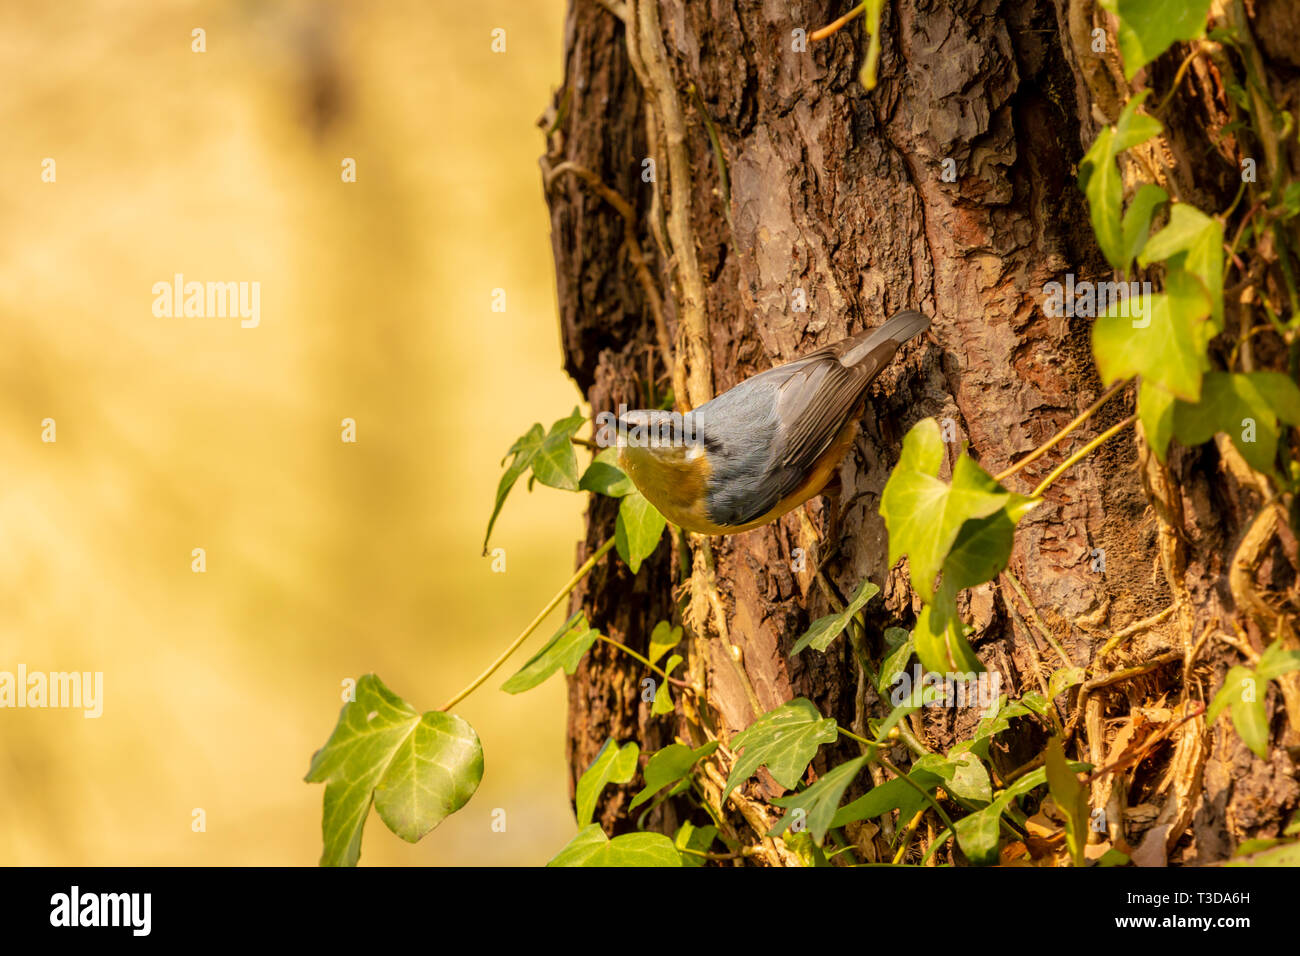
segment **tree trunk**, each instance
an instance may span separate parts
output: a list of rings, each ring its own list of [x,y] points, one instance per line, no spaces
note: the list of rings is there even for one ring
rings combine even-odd
[[[962,445],[993,475],[1047,440],[1102,395],[1089,347],[1090,318],[1050,317],[1043,308],[1046,282],[1112,278],[1097,248],[1075,172],[1083,152],[1128,96],[1114,57],[1091,54],[1092,29],[1102,27],[1115,50],[1114,24],[1089,1],[893,0],[883,8],[878,86],[867,93],[858,78],[866,46],[862,18],[818,42],[802,38],[842,14],[851,4],[570,0],[565,39],[565,81],[543,123],[550,131],[544,159],[566,365],[596,410],[644,407],[672,387],[679,407],[691,407],[751,376],[913,307],[933,317],[930,334],[907,345],[872,388],[859,439],[840,469],[841,492],[746,534],[692,543],[673,533],[635,577],[615,558],[603,562],[573,597],[598,629],[641,652],[658,620],[686,623],[687,673],[707,687],[704,713],[682,698],[674,714],[654,718],[642,696],[643,666],[601,642],[570,679],[569,765],[576,780],[609,737],[652,751],[679,738],[698,745],[704,721],[725,741],[761,713],[800,695],[857,733],[890,710],[864,678],[850,639],[791,657],[791,646],[812,620],[831,611],[818,568],[843,596],[869,577],[883,592],[867,609],[866,639],[857,649],[878,666],[886,626],[910,627],[920,606],[902,566],[891,569],[879,498],[907,430],[925,416],[948,426],[950,464]],[[1009,573],[964,595],[960,607],[976,651],[1013,699],[1064,665],[1043,634],[1050,633],[1076,666],[1088,666],[1121,627],[1175,609],[1122,640],[1102,674],[1178,651],[1166,667],[1055,700],[1062,725],[1076,721],[1071,756],[1101,764],[1109,753],[1108,721],[1189,697],[1207,700],[1238,652],[1212,636],[1184,674],[1183,662],[1206,631],[1227,630],[1241,596],[1228,586],[1228,563],[1260,508],[1259,490],[1232,477],[1230,448],[1177,449],[1163,468],[1130,430],[1074,466],[1019,526]],[[1133,787],[1151,804],[1121,825],[1135,847],[1151,827],[1169,826],[1155,861],[1221,861],[1242,838],[1275,835],[1300,800],[1291,753],[1278,745],[1267,762],[1253,757],[1226,721],[1194,719],[1170,734]],[[1228,208],[1238,186],[1237,156],[1207,131],[1222,126],[1227,101],[1212,63],[1197,57],[1178,89],[1160,143],[1175,174],[1169,190],[1211,212]],[[768,864],[794,861],[786,845],[761,836],[778,815],[766,802],[784,791],[763,773],[725,807],[726,824]],[[1133,411],[1131,386],[1060,446],[1006,481],[1025,495],[1074,450]],[[979,717],[972,708],[923,710],[914,729],[937,752],[968,736]],[[1023,720],[994,747],[993,764],[1003,776],[1041,752],[1046,737]],[[1281,528],[1290,550],[1271,536],[1254,559],[1264,585],[1282,589],[1294,582],[1294,540]],[[605,791],[598,818],[611,834],[634,827],[626,807],[641,780]],[[580,561],[613,532],[616,501],[594,498]],[[1189,47],[1177,45],[1149,68],[1157,96],[1169,89]],[[1271,76],[1295,77],[1295,30],[1288,50],[1261,43]],[[644,822],[669,833],[692,808],[670,800]],[[812,763],[813,776],[860,751],[843,737]],[[1257,651],[1272,637],[1251,621],[1246,632]],[[1256,16],[1295,19],[1279,0]],[[707,593],[711,555],[722,618]],[[710,777],[716,798],[727,769],[724,755]],[[1274,741],[1286,722],[1273,690]]]

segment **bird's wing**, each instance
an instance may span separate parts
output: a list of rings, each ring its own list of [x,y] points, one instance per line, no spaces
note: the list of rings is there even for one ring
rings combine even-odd
[[[792,493],[826,452],[850,417],[871,382],[889,362],[897,349],[897,342],[885,340],[872,350],[856,365],[844,366],[839,357],[856,344],[856,337],[823,350],[789,366],[791,373],[778,387],[777,414],[781,429],[780,456],[774,463],[781,476],[778,485],[780,498]]]

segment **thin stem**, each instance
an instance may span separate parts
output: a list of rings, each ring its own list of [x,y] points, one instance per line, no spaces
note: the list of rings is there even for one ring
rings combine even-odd
[[[917,811],[905,830],[900,840],[899,848],[892,861],[895,865],[900,864],[910,845],[911,839],[924,815],[926,810],[922,809]]]
[[[1000,483],[1040,457],[1056,445],[1084,423],[1101,408],[1104,403],[1127,385],[1127,381],[1122,381],[1111,387],[1088,408],[1046,443],[1007,469],[995,476],[994,480]]]
[[[873,741],[859,735],[849,730],[842,726],[838,726],[838,732],[869,747],[878,747],[888,745],[891,741]]]
[[[440,710],[447,711],[464,699],[491,677],[540,625],[551,612],[560,604],[595,565],[616,543],[612,536],[581,565],[571,578],[537,615],[516,639],[494,660],[492,664],[469,685],[443,705]]]
[[[1168,93],[1164,96],[1159,104],[1152,112],[1158,115],[1162,115],[1178,88],[1193,60],[1197,55],[1208,48],[1201,44],[1197,44],[1185,57],[1176,73]]]
[[[609,644],[621,650],[634,658],[656,673],[663,677],[665,681],[684,689],[693,691],[694,687],[686,681],[672,677],[663,669],[652,663],[649,659],[622,643],[603,634],[598,634],[598,640]]]
[[[1026,606],[1029,618],[1053,649],[1064,662],[1067,667],[1074,667],[1073,662],[1051,632],[1044,625],[1027,593],[1009,567],[1002,572]]]
[[[1102,433],[1084,446],[1050,473],[1031,493],[1031,497],[1040,497],[1045,490],[1063,473],[1106,441],[1136,421],[1137,417],[1135,413]]]
[[[822,28],[813,32],[809,37],[812,41],[819,41],[832,35],[864,13],[866,8],[866,4],[864,1],[848,13]]]

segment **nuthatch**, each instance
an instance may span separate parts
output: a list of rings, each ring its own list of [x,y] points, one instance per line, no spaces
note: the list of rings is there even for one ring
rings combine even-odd
[[[875,330],[868,330],[750,378],[684,415],[651,409],[625,412],[618,421],[619,464],[646,498],[670,521],[687,530],[712,535],[739,533],[772,521],[823,491],[856,436],[868,386],[892,358],[900,345],[927,329],[931,319],[916,311],[900,311]]]

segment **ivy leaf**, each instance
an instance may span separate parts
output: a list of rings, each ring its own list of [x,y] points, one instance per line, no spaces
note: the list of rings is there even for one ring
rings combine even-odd
[[[490,518],[484,540],[483,553],[487,554],[489,541],[492,530],[507,497],[517,480],[528,468],[540,449],[544,438],[544,432],[541,424],[537,423],[511,446],[502,461],[514,457],[500,480],[497,489],[494,508]]]
[[[1049,678],[1047,696],[1049,700],[1053,700],[1067,690],[1082,683],[1086,676],[1084,669],[1080,667],[1062,667],[1054,671]]]
[[[578,485],[580,490],[598,493],[611,497],[622,497],[633,491],[635,487],[631,480],[617,464],[618,448],[611,446],[597,453],[583,474]]]
[[[904,438],[902,454],[884,489],[879,510],[886,522],[889,538],[889,565],[894,564],[904,553],[909,556],[911,580],[914,588],[927,603],[934,600],[934,582],[964,523],[969,519],[987,517],[1006,505],[1011,500],[1009,495],[967,455],[958,456],[950,486],[937,477],[945,453],[937,422],[931,417],[917,423]]]
[[[355,698],[342,708],[337,725],[324,747],[313,755],[306,781],[326,783],[322,824],[324,845],[321,866],[355,865],[359,858],[362,831],[372,800],[381,819],[398,837],[414,843],[471,799],[483,775],[483,751],[473,728],[459,717],[436,710],[420,715],[408,703],[387,689],[375,674],[366,674],[356,683]]]
[[[627,783],[635,775],[639,750],[637,742],[630,742],[620,748],[610,737],[606,742],[591,765],[580,778],[576,786],[575,798],[577,818],[580,825],[584,826],[592,822],[598,795],[608,783]]]
[[[904,671],[914,652],[914,642],[910,633],[902,628],[893,627],[886,630],[884,636],[887,647],[892,648],[882,663],[877,680],[877,692],[882,693],[894,684],[900,674]]]
[[[687,820],[679,828],[673,840],[674,846],[680,851],[692,850],[700,852],[708,852],[717,836],[718,828],[713,825],[699,827]],[[704,866],[704,859],[691,853],[681,852],[682,865],[688,867]]]
[[[922,608],[912,633],[918,658],[925,669],[941,674],[981,673],[986,670],[965,638],[965,629],[956,609],[955,595],[949,582],[945,581],[932,602]]]
[[[616,549],[633,574],[638,573],[642,562],[656,550],[667,521],[640,492],[633,489],[622,498],[616,523],[615,536]]]
[[[1140,319],[1121,314],[1130,310],[1126,303],[1115,303],[1093,324],[1092,347],[1098,370],[1104,386],[1140,374],[1149,384],[1158,385],[1182,399],[1193,402],[1199,401],[1202,372],[1209,366],[1204,355],[1203,319],[1208,315],[1209,307],[1204,295],[1184,284],[1169,283],[1166,292],[1149,296],[1145,304],[1145,315]]]
[[[673,712],[674,706],[669,687],[669,682],[665,680],[657,687],[651,711],[652,715],[657,716]],[[664,668],[665,673],[670,676],[675,668],[684,660],[681,655],[674,654],[669,659]]]
[[[547,863],[547,867],[681,867],[682,859],[671,839],[662,834],[645,832],[623,834],[611,840],[604,833],[599,824],[592,823],[583,827],[575,837],[554,857]]]
[[[1287,842],[1267,850],[1247,856],[1226,861],[1223,865],[1230,867],[1252,867],[1257,866],[1280,867],[1300,867],[1300,842]]]
[[[1098,245],[1113,267],[1123,270],[1122,251],[1124,246],[1121,222],[1121,209],[1123,193],[1119,170],[1114,160],[1118,151],[1115,147],[1115,132],[1113,128],[1102,128],[1080,164],[1079,183],[1088,201],[1090,219]]]
[[[683,631],[682,626],[672,627],[668,621],[660,621],[653,629],[649,643],[649,660],[655,665],[668,651],[680,642]]]
[[[1122,249],[1121,253],[1125,274],[1132,262],[1142,251],[1148,240],[1151,220],[1156,209],[1169,199],[1166,191],[1152,184],[1142,184],[1124,212],[1121,229],[1122,235]]]
[[[734,736],[731,746],[737,755],[721,798],[724,803],[731,791],[765,765],[773,778],[784,788],[793,789],[822,744],[834,742],[839,732],[834,718],[822,718],[815,706],[805,698],[797,698],[762,715],[749,728]]]
[[[863,607],[880,591],[869,579],[864,579],[855,595],[843,611],[824,616],[814,621],[808,630],[798,639],[791,652],[792,656],[810,646],[823,653],[831,642],[843,632],[854,616]]]
[[[1300,650],[1296,650],[1285,648],[1280,639],[1271,643],[1261,656],[1256,669],[1256,675],[1259,681],[1266,682],[1288,673],[1300,670]],[[1297,820],[1300,820],[1300,814],[1297,814]]]
[[[943,565],[943,580],[954,592],[992,580],[1008,565],[1014,540],[1014,531],[1020,519],[1042,502],[1008,491],[1006,503],[1001,509],[985,517],[968,520],[962,524],[957,537]]]
[[[839,828],[853,821],[876,818],[897,808],[901,817],[910,819],[926,800],[903,778],[892,778],[873,788],[868,793],[839,809],[831,821],[831,828]],[[929,786],[922,784],[923,789],[931,789],[933,785]]]
[[[545,681],[558,669],[563,668],[566,674],[572,675],[581,659],[599,637],[599,631],[590,627],[583,612],[579,611],[561,626],[560,630],[518,671],[499,688],[506,693],[515,694],[532,689]]]
[[[1206,715],[1207,724],[1212,724],[1225,707],[1229,708],[1233,724],[1244,743],[1261,759],[1267,759],[1269,731],[1264,697],[1267,688],[1252,669],[1240,665],[1230,668],[1225,677],[1224,685],[1214,697]]]
[[[1275,463],[1279,434],[1278,417],[1291,424],[1300,424],[1300,390],[1285,374],[1274,372],[1238,373],[1210,372],[1204,376],[1200,403],[1194,404],[1178,401],[1173,408],[1173,433],[1184,444],[1193,447],[1209,440],[1216,432],[1224,432],[1252,468],[1262,473],[1276,474]]]
[[[554,423],[540,446],[532,463],[533,474],[538,481],[545,485],[559,489],[574,491],[578,489],[577,459],[571,439],[586,420],[576,405],[571,415]]]
[[[1171,207],[1169,223],[1163,229],[1150,238],[1139,257],[1139,263],[1144,266],[1152,262],[1167,261],[1171,271],[1182,270],[1195,277],[1210,303],[1214,330],[1221,330],[1223,325],[1223,228],[1219,222],[1187,203],[1176,203]]]
[[[1137,113],[1137,109],[1150,91],[1145,91],[1129,99],[1114,127],[1101,130],[1080,164],[1079,184],[1088,199],[1090,218],[1099,247],[1114,268],[1126,273],[1134,255],[1130,250],[1135,243],[1139,247],[1145,239],[1152,211],[1166,196],[1158,187],[1146,186],[1136,194],[1127,212],[1121,220],[1123,189],[1116,159],[1120,153],[1144,142],[1161,132],[1162,125],[1151,116]]]
[[[934,775],[952,795],[965,800],[987,804],[993,799],[991,779],[987,770],[976,754],[967,750],[951,752],[946,759],[938,754],[926,754],[914,762],[909,775],[914,777],[922,772]]]
[[[1084,865],[1084,847],[1087,841],[1089,817],[1088,812],[1088,790],[1080,784],[1075,772],[1069,769],[1060,738],[1052,737],[1047,743],[1045,764],[1046,776],[1050,792],[1057,806],[1065,817],[1067,841],[1075,867]]]
[[[1175,400],[1173,394],[1158,386],[1153,385],[1144,378],[1140,381],[1137,401],[1139,416],[1148,443],[1162,463],[1166,460],[1168,446],[1173,434],[1173,412]]]
[[[699,761],[715,752],[719,745],[717,741],[710,741],[695,750],[682,743],[675,743],[661,749],[651,756],[644,770],[645,787],[638,793],[629,806],[629,810],[633,810],[650,799],[660,791],[685,779]]]
[[[804,791],[771,800],[774,804],[791,811],[779,820],[767,835],[775,837],[783,833],[791,824],[796,816],[795,810],[803,810],[805,823],[816,845],[821,846],[830,827],[844,792],[856,777],[867,762],[867,756],[862,756],[835,767]]]
[[[1129,149],[1143,143],[1162,132],[1163,128],[1159,121],[1149,115],[1138,113],[1137,109],[1150,94],[1150,90],[1143,90],[1130,98],[1122,110],[1116,124],[1112,158]]]
[[[1014,799],[1045,783],[1047,779],[1046,768],[1039,768],[1018,779],[995,798],[989,806],[955,821],[956,837],[963,852],[973,864],[982,865],[996,862],[999,843],[1000,818]],[[1092,769],[1090,764],[1070,761],[1067,766],[1072,772],[1087,772]],[[946,835],[947,830],[936,839],[940,843]]]
[[[1100,0],[1100,6],[1119,17],[1118,41],[1124,64],[1125,79],[1131,80],[1138,70],[1152,61],[1176,42],[1203,37],[1206,27],[1210,0]]]

